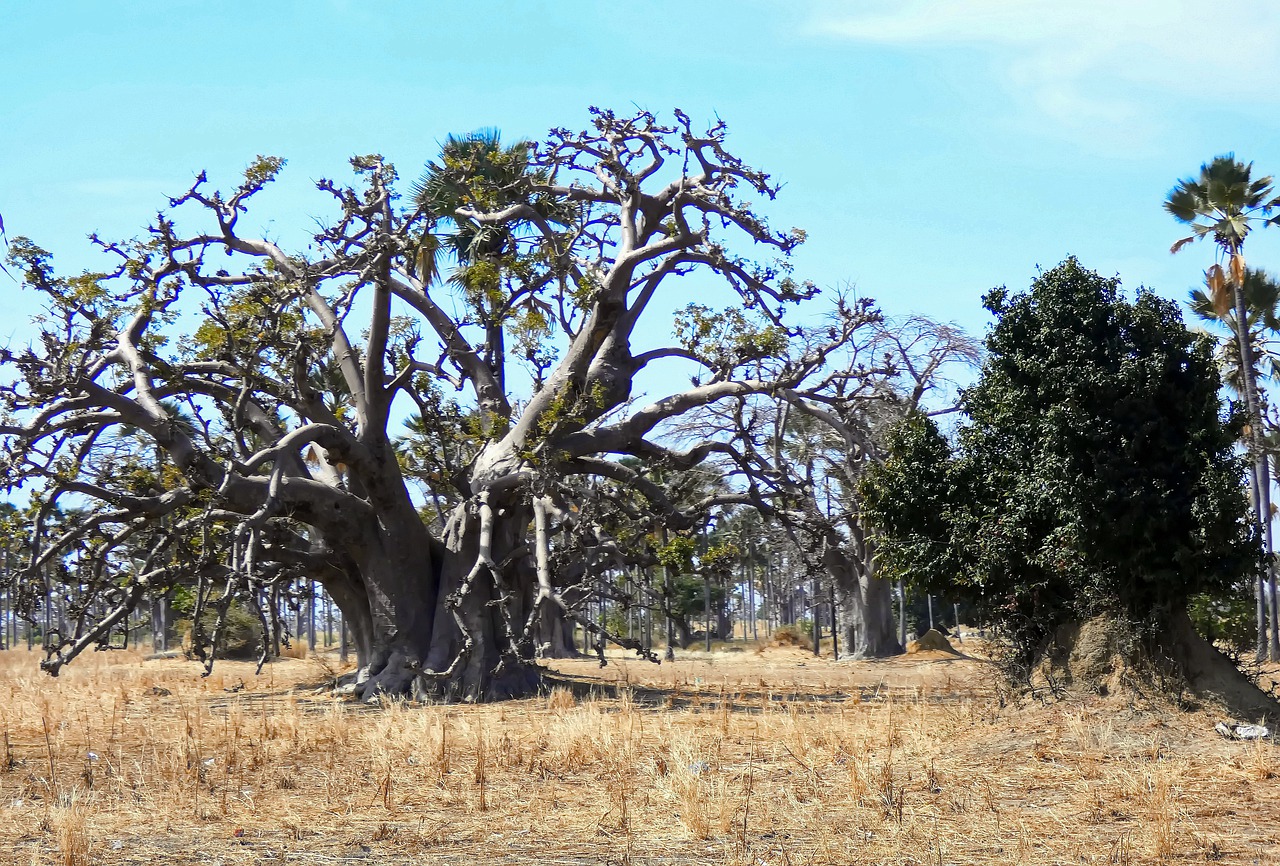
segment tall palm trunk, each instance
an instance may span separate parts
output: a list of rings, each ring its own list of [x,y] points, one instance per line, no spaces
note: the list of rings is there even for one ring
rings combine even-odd
[[[1280,631],[1275,628],[1277,620],[1277,602],[1275,582],[1271,577],[1273,544],[1271,522],[1270,491],[1270,477],[1262,440],[1262,415],[1254,372],[1253,350],[1248,327],[1248,314],[1242,278],[1231,267],[1236,318],[1235,327],[1241,359],[1242,376],[1249,422],[1247,445],[1252,461],[1252,474],[1251,495],[1254,512],[1264,544],[1263,556],[1258,575],[1258,630],[1257,655],[1260,660],[1267,658],[1269,652],[1271,660],[1280,660]],[[1272,626],[1269,646],[1267,638],[1268,606]],[[1233,247],[1230,252],[1233,259],[1240,251]]]
[[[1280,600],[1277,596],[1277,586],[1273,553],[1273,532],[1271,516],[1269,464],[1260,446],[1257,462],[1260,474],[1261,505],[1263,516],[1263,528],[1265,563],[1263,573],[1267,586],[1271,627],[1269,649],[1271,662],[1280,661]]]

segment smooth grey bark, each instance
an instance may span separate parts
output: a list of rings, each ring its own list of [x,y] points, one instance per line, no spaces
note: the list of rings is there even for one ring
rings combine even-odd
[[[566,607],[582,602],[582,590],[575,588],[566,592],[563,597],[556,593],[553,583],[553,575],[550,560],[550,517],[553,506],[549,498],[540,496],[534,498],[533,509],[535,530],[536,592],[533,598],[535,625],[533,637],[536,657],[544,659],[563,658],[575,658],[579,656],[574,637],[575,623],[566,613]],[[519,566],[527,569],[529,560],[525,557],[521,559]]]
[[[568,659],[582,657],[575,644],[576,623],[558,604],[545,604],[539,608],[534,635],[536,657],[540,659]],[[566,592],[564,598],[567,605],[576,606],[577,602],[574,597],[574,593]]]
[[[517,548],[522,546],[530,512],[514,502],[494,508],[486,497],[479,508],[464,502],[452,514],[444,543],[433,540],[406,497],[400,510],[390,503],[379,519],[327,534],[315,557],[322,564],[312,574],[339,609],[356,654],[357,672],[343,683],[344,691],[366,701],[412,693],[421,698],[478,700],[527,694],[537,686],[537,677],[527,665],[517,664],[512,635],[526,613],[519,602],[529,590],[527,571],[521,572]]]
[[[829,546],[823,556],[824,564],[835,585],[841,633],[842,657],[857,659],[880,658],[901,654],[905,649],[897,636],[893,612],[893,590],[891,582],[874,575],[874,562],[870,556],[856,560],[848,556],[843,548]]]

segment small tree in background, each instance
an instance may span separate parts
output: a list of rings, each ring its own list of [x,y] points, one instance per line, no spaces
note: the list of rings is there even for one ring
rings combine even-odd
[[[1103,278],[1069,258],[1018,295],[997,288],[983,302],[998,320],[986,342],[989,354],[978,383],[962,396],[969,421],[959,429],[954,451],[930,420],[916,417],[895,432],[890,459],[870,471],[863,489],[886,569],[935,592],[955,582],[981,591],[1023,661],[1031,661],[1060,626],[1105,612],[1150,625],[1156,635],[1181,616],[1191,595],[1228,593],[1251,570],[1260,552],[1241,484],[1246,465],[1233,451],[1241,419],[1224,417],[1218,394],[1221,383],[1209,340],[1188,331],[1175,304],[1142,291],[1131,303],[1121,295],[1119,280]]]

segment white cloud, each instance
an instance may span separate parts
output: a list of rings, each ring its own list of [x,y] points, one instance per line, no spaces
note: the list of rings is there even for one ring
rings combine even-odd
[[[1011,91],[1030,103],[1039,115],[1070,129],[1118,128],[1131,133],[1151,121],[1146,103],[1153,98],[1201,102],[1280,102],[1280,5],[1271,0],[1245,0],[1215,4],[1182,0],[859,0],[820,5],[810,22],[810,31],[827,37],[906,48],[972,48],[989,54]]]

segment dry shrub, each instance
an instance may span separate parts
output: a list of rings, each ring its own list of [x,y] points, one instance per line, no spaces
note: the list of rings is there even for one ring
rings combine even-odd
[[[1178,812],[1177,797],[1168,773],[1162,770],[1145,776],[1145,794],[1149,820],[1148,841],[1152,856],[1162,861],[1175,853],[1176,843],[1175,829],[1178,822]]]
[[[58,853],[58,866],[90,866],[90,843],[87,828],[87,810],[74,793],[62,799],[64,803],[52,809],[48,821],[54,835]]]
[[[545,705],[547,709],[553,712],[562,712],[577,706],[578,701],[571,689],[560,686],[556,686],[547,695]]]
[[[661,760],[654,763],[654,786],[674,802],[676,817],[694,839],[704,840],[728,832],[735,807],[728,796],[727,783],[717,769],[715,751],[697,737],[682,734],[676,736],[667,744],[666,753]]]
[[[806,647],[812,645],[812,638],[806,634],[796,625],[783,625],[776,628],[771,635],[771,642],[774,646],[785,647]]]
[[[1258,739],[1250,742],[1246,764],[1249,776],[1253,779],[1259,781],[1272,780],[1278,776],[1276,748],[1274,743],[1265,739]]]

